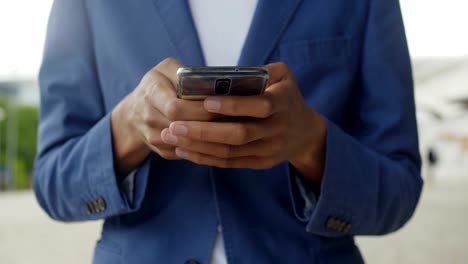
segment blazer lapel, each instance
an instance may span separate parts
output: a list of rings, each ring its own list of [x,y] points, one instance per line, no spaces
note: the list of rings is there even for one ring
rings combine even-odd
[[[259,0],[251,26],[239,60],[238,64],[242,66],[249,66],[265,64],[269,56],[279,40],[282,33],[286,28],[298,7],[301,1],[302,0]]]
[[[185,66],[204,66],[205,63],[198,36],[187,0],[151,0],[155,2],[156,11],[160,18],[165,28],[171,43],[179,56],[177,57]]]

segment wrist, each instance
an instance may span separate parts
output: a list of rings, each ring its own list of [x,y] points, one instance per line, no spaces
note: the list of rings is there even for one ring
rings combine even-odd
[[[115,107],[111,114],[111,123],[112,139],[114,158],[114,166],[119,181],[121,181],[145,159],[150,152],[150,150],[146,145],[141,136],[139,135],[132,122],[131,112],[127,100],[128,97]]]
[[[323,117],[318,113],[311,109],[309,111],[308,120],[311,122],[304,122],[310,126],[305,129],[306,140],[302,146],[303,146],[291,160],[289,161],[304,178],[306,180],[315,185],[320,186],[323,176],[325,164],[326,150],[326,140],[327,126]]]

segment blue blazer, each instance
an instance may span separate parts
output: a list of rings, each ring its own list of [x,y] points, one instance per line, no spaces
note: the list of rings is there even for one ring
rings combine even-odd
[[[134,187],[130,195],[117,184],[114,170],[110,120],[110,113],[114,106],[135,88],[144,74],[169,55],[190,66],[204,65],[204,60],[190,11],[186,0],[55,0],[51,14],[42,68],[40,74],[41,100],[38,154],[34,177],[34,187],[39,203],[52,218],[62,221],[80,221],[105,219],[101,237],[95,249],[94,264],[152,263],[181,264],[188,260],[208,264],[218,223],[222,226],[227,257],[230,264],[243,263],[267,264],[276,263],[363,263],[353,239],[354,235],[381,235],[397,230],[411,217],[419,198],[422,185],[410,62],[398,0],[365,0],[359,1],[337,0],[260,0],[238,65],[258,65],[279,61],[287,63],[294,73],[306,102],[325,117],[328,124],[325,173],[316,205],[305,198],[287,162],[268,170],[222,169],[198,165],[185,161],[167,161],[153,152],[136,171]]]

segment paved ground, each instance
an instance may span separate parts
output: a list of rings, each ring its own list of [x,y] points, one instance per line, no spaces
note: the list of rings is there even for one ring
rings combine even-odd
[[[384,237],[358,237],[358,242],[368,263],[394,264],[413,263],[445,263],[449,264],[468,263],[468,226],[466,220],[468,216],[468,180],[463,180],[451,179],[444,182],[430,182],[426,183],[420,204],[412,220],[400,231]]]
[[[420,205],[413,220],[399,232],[388,236],[377,238],[364,237],[358,238],[358,242],[368,263],[391,264],[420,263],[433,264],[444,263],[455,264],[468,263],[468,245],[465,241],[468,237],[468,227],[466,220],[468,216],[468,177],[464,181],[453,179],[426,184]],[[48,219],[36,204],[32,193],[27,192],[16,194],[0,194],[0,264],[24,264],[37,263],[60,264],[77,264],[90,263],[93,245],[98,236],[101,223],[97,222],[76,224],[66,224],[54,222]]]

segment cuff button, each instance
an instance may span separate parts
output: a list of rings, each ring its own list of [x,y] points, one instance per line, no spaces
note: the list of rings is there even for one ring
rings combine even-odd
[[[349,223],[344,227],[343,232],[345,234],[351,233],[350,232],[352,228],[352,224]]]
[[[107,206],[106,207],[106,203],[103,197],[99,197],[96,201],[97,202],[97,206],[99,209],[99,211],[103,211],[105,210]]]

